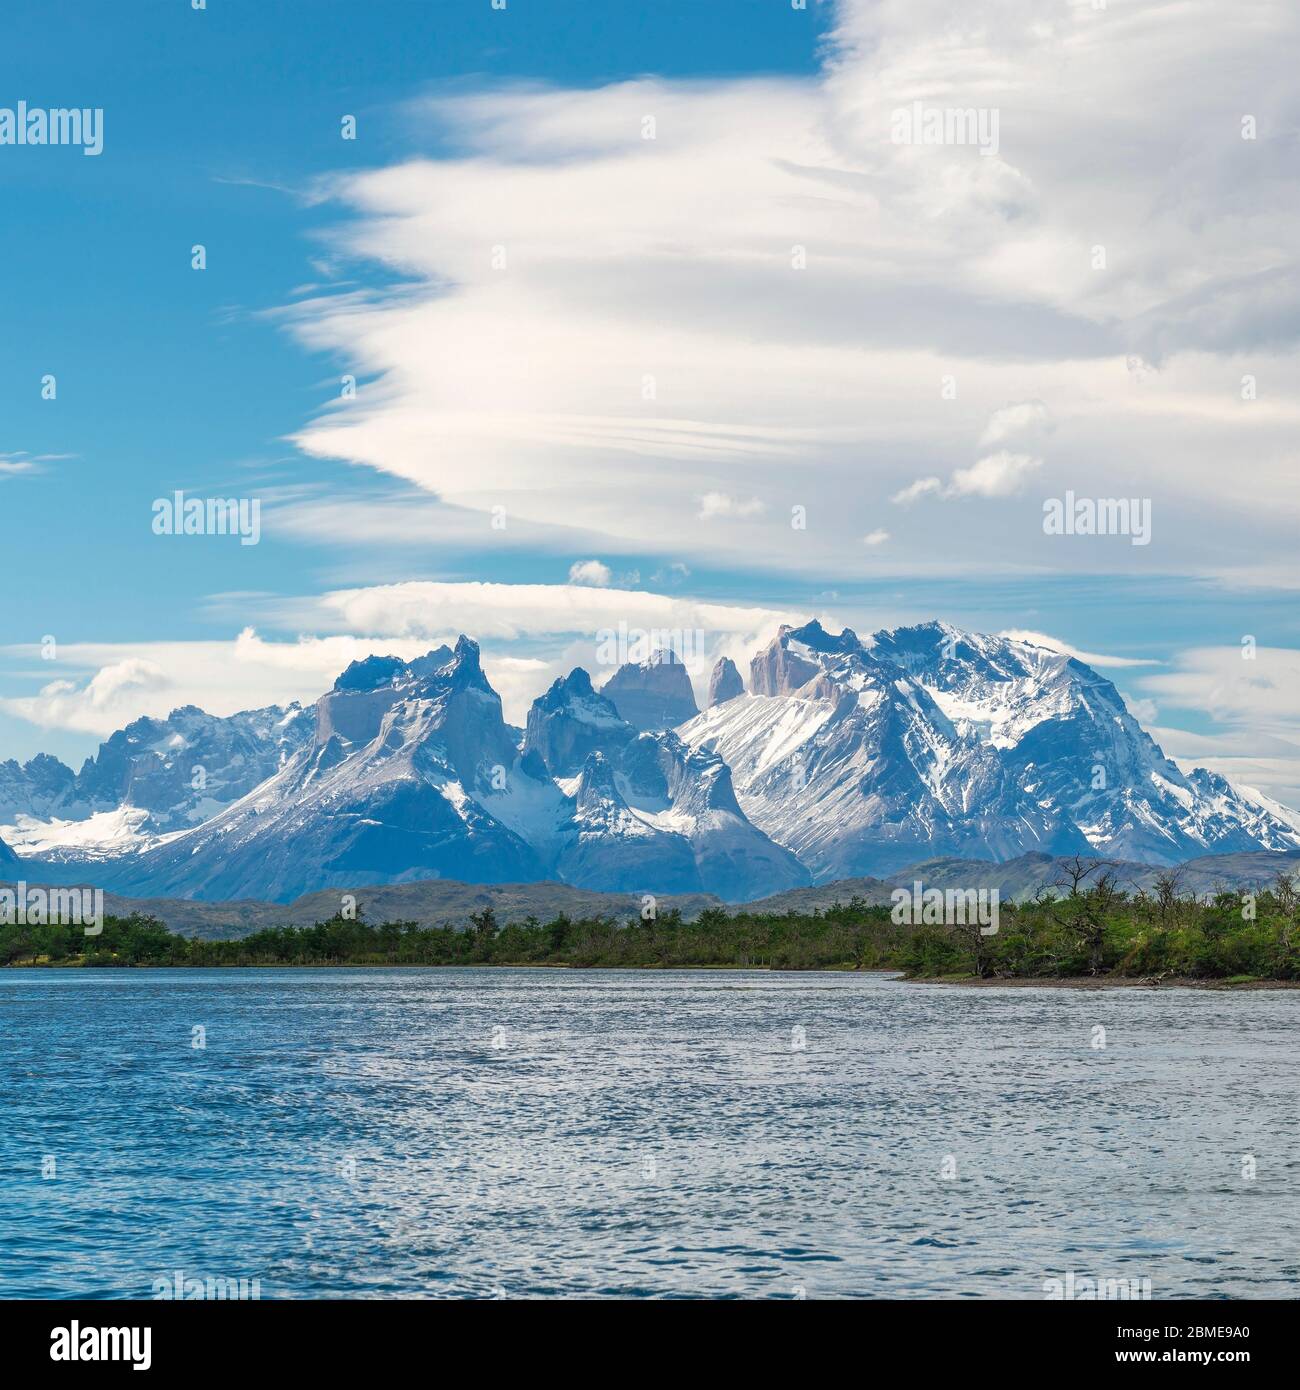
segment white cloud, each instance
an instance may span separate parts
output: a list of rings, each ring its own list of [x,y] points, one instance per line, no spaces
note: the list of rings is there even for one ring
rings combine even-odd
[[[1221,727],[1212,732],[1199,734],[1165,727],[1156,734],[1171,756],[1196,763],[1254,787],[1290,807],[1300,807],[1300,708],[1295,695],[1300,686],[1300,649],[1256,646],[1253,658],[1242,658],[1250,646],[1199,647],[1180,653],[1172,670],[1137,677],[1141,689],[1160,700],[1163,709],[1179,709],[1207,715]]]
[[[100,667],[91,678],[80,684],[73,680],[61,678],[43,685],[35,697],[0,700],[0,708],[45,728],[61,728],[101,734],[110,732],[146,709],[153,710],[166,703],[170,683],[163,667],[156,662],[140,656],[125,656]],[[75,657],[65,649],[64,658],[75,665]]]
[[[651,583],[668,584],[680,584],[690,577],[691,572],[688,566],[678,561],[665,567],[656,570],[651,577]]]
[[[1026,479],[1042,466],[1042,459],[1003,450],[981,458],[972,466],[955,470],[946,486],[936,477],[919,478],[890,498],[894,503],[907,506],[927,496],[949,499],[969,497],[998,498],[1011,496],[1021,491]]]
[[[972,467],[955,470],[945,496],[975,496],[993,498],[1010,496],[1020,491],[1027,477],[1042,466],[1042,460],[1023,454],[1013,453],[1003,450],[980,459]]]
[[[909,505],[925,496],[941,494],[942,490],[942,481],[937,477],[932,476],[918,479],[904,488],[892,495],[891,502],[902,505]]]
[[[576,562],[569,569],[569,582],[575,584],[602,587],[608,587],[612,581],[612,573],[608,566],[596,559]]]
[[[507,719],[521,724],[534,697],[575,665],[585,665],[595,677],[604,633],[656,634],[677,645],[702,692],[715,659],[726,654],[743,666],[782,623],[803,623],[808,614],[607,587],[412,582],[371,588],[341,590],[291,605],[281,613],[272,601],[261,605],[268,618],[292,618],[325,634],[275,642],[247,627],[230,641],[59,644],[58,669],[70,674],[43,686],[35,695],[0,698],[0,710],[39,726],[104,736],[143,715],[163,717],[179,705],[192,704],[218,715],[289,701],[313,702],[350,662],[374,654],[393,654],[408,660],[465,633],[481,643],[484,669],[502,697]],[[10,647],[8,654],[32,658],[35,648]]]
[[[1159,708],[1156,702],[1151,698],[1125,696],[1125,702],[1129,711],[1138,722],[1148,729],[1154,725],[1159,716]]]
[[[36,695],[0,699],[0,709],[40,727],[105,736],[141,716],[164,717],[179,705],[193,704],[217,716],[288,701],[313,702],[351,661],[367,655],[393,653],[409,659],[426,651],[430,644],[415,640],[399,642],[348,637],[303,638],[295,642],[268,642],[248,628],[229,641],[60,644],[58,666],[71,674],[43,686]],[[31,655],[28,648],[8,648],[9,653]]]
[[[844,0],[823,75],[808,80],[639,81],[583,90],[501,86],[439,97],[415,108],[412,123],[460,153],[326,180],[320,193],[353,215],[334,232],[334,258],[376,263],[403,278],[400,291],[316,296],[283,318],[311,347],[336,353],[371,384],[323,413],[297,436],[307,453],[366,464],[471,514],[507,506],[513,527],[574,528],[615,554],[637,547],[724,560],[761,551],[769,568],[820,572],[853,555],[880,500],[946,488],[954,528],[976,504],[987,546],[944,563],[1089,567],[1144,564],[1274,583],[1284,571],[1300,501],[1291,487],[1300,410],[1300,275],[1289,269],[1300,216],[1288,134],[1300,124],[1300,98],[1290,76],[1299,19],[1283,0],[1130,7],[1010,0],[962,11],[938,0]],[[1051,406],[1053,483],[1085,495],[1152,495],[1166,520],[1154,558],[1050,546],[1024,508],[992,507],[1035,474]],[[889,113],[914,101],[998,110],[1000,151],[892,144]],[[684,517],[723,518],[761,497],[746,526],[683,532]],[[1248,363],[1267,386],[1247,409],[1232,386]],[[1243,111],[1260,113],[1260,139],[1239,139]],[[898,546],[890,564],[928,564],[917,546]],[[807,506],[807,532],[784,524],[794,504]],[[1139,382],[1124,365],[1133,356],[1156,368]],[[1225,473],[1221,459],[1245,455],[1252,467]],[[955,468],[982,437],[987,456]],[[1107,270],[1092,269],[1096,244],[1107,247]],[[943,377],[959,383],[955,399],[939,398]]]
[[[1165,705],[1201,711],[1226,725],[1253,729],[1261,733],[1300,734],[1300,702],[1296,701],[1300,684],[1300,650],[1265,646],[1247,647],[1199,647],[1179,654],[1174,670],[1141,677],[1142,689],[1160,697]],[[1254,650],[1254,656],[1246,659],[1242,652]]]
[[[410,581],[397,584],[333,591],[315,602],[314,611],[322,624],[337,625],[348,631],[377,635],[433,637],[463,631],[483,641],[514,641],[522,638],[571,634],[590,635],[623,622],[631,626],[687,629],[731,635],[774,631],[780,623],[807,619],[790,611],[706,601],[638,590],[567,585]]]
[[[1010,640],[1028,643],[1065,654],[1098,669],[1149,666],[1157,663],[1148,658],[1131,658],[1088,652],[1049,635],[1026,629],[1003,630],[997,635]]]
[[[337,352],[371,384],[299,433],[308,453],[362,462],[471,513],[506,505],[513,526],[571,528],[603,537],[606,551],[671,546],[714,560],[762,549],[772,569],[823,570],[858,547],[870,509],[983,437],[985,449],[1021,437],[1015,456],[1043,457],[1032,437],[1053,416],[1052,472],[1082,495],[1151,494],[1166,516],[1226,501],[1213,530],[1174,523],[1160,538],[1162,566],[1277,580],[1300,498],[1276,503],[1295,471],[1300,276],[1288,270],[1300,214],[1288,143],[1300,106],[1284,55],[1295,52],[1297,14],[1280,0],[1131,7],[1011,0],[965,12],[935,0],[845,0],[823,75],[815,80],[627,83],[582,91],[499,86],[434,99],[413,111],[414,129],[448,136],[464,153],[331,179],[321,193],[358,215],[335,233],[334,256],[377,262],[406,281],[391,295],[319,296],[286,312],[286,322],[313,347]],[[890,113],[914,100],[998,110],[1000,152],[891,143]],[[1023,510],[984,508],[989,551],[1054,568],[1102,564],[1093,547],[1051,552]],[[951,510],[1012,495],[1012,473],[983,459],[949,476]],[[766,501],[747,526],[682,535],[681,521],[707,496]],[[1240,354],[1269,386],[1247,412],[1227,387]],[[1228,479],[1220,459],[1246,451],[1253,467]],[[1260,112],[1260,139],[1240,140],[1240,115]],[[1138,383],[1123,364],[1140,356],[1159,369]],[[792,504],[808,507],[808,532],[783,524]],[[943,376],[960,383],[956,399],[937,398]],[[897,564],[921,564],[916,547],[898,547]],[[1108,249],[1107,271],[1093,270],[1092,247]],[[655,116],[655,140],[641,139],[645,114]],[[794,269],[793,246],[807,248],[807,269]]]
[[[719,492],[709,492],[699,498],[700,505],[698,513],[699,520],[708,520],[718,517],[752,517],[761,514],[765,509],[763,502],[756,498],[740,500]]]
[[[887,542],[890,538],[890,534],[886,529],[876,528],[863,537],[863,543],[869,547],[877,547]]]
[[[979,441],[982,447],[1003,442],[1018,435],[1036,432],[1045,424],[1048,418],[1047,408],[1042,401],[1026,401],[1009,404],[994,412]]]

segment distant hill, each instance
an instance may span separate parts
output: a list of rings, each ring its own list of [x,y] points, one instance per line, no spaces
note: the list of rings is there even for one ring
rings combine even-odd
[[[1195,857],[1172,869],[1124,860],[1107,861],[1124,891],[1152,890],[1160,874],[1175,873],[1180,893],[1202,895],[1224,889],[1243,891],[1271,884],[1279,872],[1300,872],[1300,850],[1283,851],[1254,851]],[[928,886],[944,888],[953,887],[997,888],[1005,900],[1023,900],[1060,882],[1066,857],[1029,853],[1003,863],[954,858],[938,858],[922,861],[891,877],[891,882],[906,886],[919,879]]]
[[[627,920],[641,916],[641,895],[593,892],[554,882],[484,885],[432,879],[408,884],[359,887],[350,891],[368,922],[413,921],[425,926],[468,926],[471,916],[490,906],[502,924],[523,920],[531,914],[545,921],[562,912],[574,917],[608,916]],[[345,890],[328,890],[305,895],[288,904],[248,900],[214,902],[169,898],[138,898],[105,893],[105,913],[116,917],[138,912],[158,918],[178,935],[217,939],[236,939],[273,926],[308,926],[339,913]],[[659,912],[678,910],[691,919],[706,908],[723,906],[721,899],[707,894],[660,895],[656,900]]]
[[[109,915],[125,916],[137,911],[160,919],[179,935],[233,940],[263,928],[280,925],[309,925],[337,914],[349,890],[368,921],[411,920],[423,925],[468,926],[471,915],[491,906],[502,925],[534,915],[544,921],[563,911],[572,917],[608,916],[626,920],[641,916],[642,897],[636,894],[594,892],[555,882],[480,885],[447,880],[317,891],[285,904],[248,900],[212,902],[170,898],[135,898],[107,893],[104,906]],[[887,879],[858,877],[814,887],[789,890],[737,907],[707,893],[660,895],[656,901],[660,913],[677,909],[689,921],[710,907],[762,915],[822,911],[857,899],[873,905],[889,905],[894,887],[910,887],[917,879],[930,888],[997,888],[1004,901],[1020,901],[1061,881],[1064,858],[1031,853],[1003,863],[955,858],[934,858],[912,865]],[[1197,857],[1175,868],[1180,894],[1200,896],[1220,890],[1244,891],[1272,884],[1280,871],[1300,875],[1300,851],[1276,852],[1261,851]],[[1157,876],[1170,869],[1125,861],[1110,861],[1125,891],[1153,890]]]
[[[730,910],[761,914],[807,913],[826,910],[839,904],[846,905],[856,898],[870,905],[890,904],[893,882],[871,877],[846,878],[832,883],[788,891],[734,907]]]

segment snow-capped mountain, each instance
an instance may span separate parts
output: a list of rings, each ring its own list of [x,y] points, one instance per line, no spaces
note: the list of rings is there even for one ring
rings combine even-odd
[[[63,852],[113,854],[147,845],[166,833],[198,825],[266,780],[312,736],[312,713],[295,704],[216,717],[190,705],[176,709],[164,720],[144,717],[113,734],[75,776],[62,762],[42,753],[22,767],[12,761],[0,764],[0,822],[20,852],[57,857]]]
[[[736,801],[728,768],[716,755],[689,749],[670,731],[640,733],[619,715],[612,702],[593,690],[587,673],[579,667],[535,702],[529,714],[524,750],[573,792],[574,808],[557,860],[558,873],[567,883],[604,891],[706,891],[731,901],[806,884],[810,878],[793,854],[776,845],[749,822]]]
[[[313,738],[266,781],[197,828],[168,838],[127,865],[124,880],[154,893],[213,898],[257,896],[283,900],[313,889],[447,876],[481,882],[543,878],[543,863],[528,843],[487,807],[511,778],[525,779],[502,718],[500,701],[481,671],[476,645],[463,638],[453,654],[444,647],[409,665],[393,657],[354,662],[315,706]]]
[[[1292,848],[1300,844],[1296,829],[1206,770],[1183,774],[1130,715],[1115,687],[1079,660],[1031,644],[961,632],[938,622],[859,639],[849,628],[833,637],[815,622],[782,632],[752,661],[750,693],[713,706],[678,731],[687,744],[719,753],[733,770],[740,804],[754,823],[797,854],[819,881],[888,871],[941,853],[1004,861],[1026,852],[1093,853],[1168,865],[1207,852]]]
[[[691,751],[671,733],[639,734],[578,670],[533,704],[523,747],[517,747],[471,640],[462,637],[453,652],[443,647],[411,663],[384,656],[353,663],[303,720],[312,737],[264,781],[197,827],[167,835],[99,870],[107,887],[138,893],[214,898],[259,897],[285,901],[308,891],[443,877],[473,882],[523,882],[559,877],[573,886],[634,892],[711,891],[727,899],[799,886],[810,880],[797,860],[750,824],[736,803],[728,770],[716,755]]]
[[[556,681],[544,695],[535,700],[528,714],[524,744],[524,751],[535,753],[554,777],[563,778],[578,775],[592,752],[614,753],[634,737],[637,731],[620,714],[608,698],[594,691],[588,672],[576,667],[567,678]]]
[[[12,759],[0,763],[0,825],[12,822],[20,815],[49,818],[69,808],[77,810],[76,778],[72,770],[59,760],[47,754],[38,754],[23,765]]]
[[[666,723],[695,705],[684,666],[666,659],[621,668],[600,692],[579,667],[533,702],[524,731],[510,728],[469,638],[410,662],[378,656],[351,664],[313,708],[261,709],[220,720],[187,706],[164,720],[141,719],[109,738],[77,776],[50,757],[0,765],[0,791],[9,813],[0,825],[0,865],[84,877],[89,862],[97,885],[133,895],[287,900],[314,891],[443,877],[478,884],[559,879],[575,887],[624,893],[711,893],[736,902],[836,879],[880,875],[935,857],[1009,861],[1025,854],[1097,853],[1116,859],[1168,865],[1201,855],[1300,848],[1300,817],[1201,768],[1184,774],[1139,726],[1113,685],[1077,659],[1027,643],[965,633],[938,623],[859,637],[848,629],[833,637],[815,623],[783,630],[751,663],[748,692],[731,662],[714,668],[709,707],[671,730]]]

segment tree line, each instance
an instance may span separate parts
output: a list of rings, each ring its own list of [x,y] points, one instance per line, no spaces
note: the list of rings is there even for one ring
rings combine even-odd
[[[558,916],[502,924],[490,907],[473,916],[467,928],[338,917],[309,926],[265,928],[238,939],[210,940],[179,936],[150,916],[106,917],[101,936],[85,938],[77,927],[0,924],[0,964],[8,966],[260,966],[293,965],[555,966],[652,968],[895,969],[913,977],[1053,978],[1108,977],[1300,980],[1300,914],[1294,882],[1287,874],[1251,893],[1224,889],[1201,897],[1180,892],[1176,873],[1160,876],[1153,890],[1125,891],[1104,861],[1077,860],[1059,883],[1028,902],[1001,904],[997,931],[987,934],[977,926],[896,924],[889,908],[857,899],[820,911],[764,915],[713,907],[687,923],[676,910],[626,924],[611,918]]]

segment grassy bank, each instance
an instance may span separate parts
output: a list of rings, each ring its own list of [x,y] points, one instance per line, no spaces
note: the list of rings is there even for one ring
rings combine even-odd
[[[767,916],[714,909],[687,924],[676,912],[627,926],[605,918],[535,920],[501,925],[489,909],[475,917],[469,930],[335,918],[312,926],[267,929],[236,940],[202,940],[178,936],[150,917],[107,918],[101,936],[86,939],[76,927],[0,925],[0,965],[80,967],[334,965],[531,965],[646,968],[897,969],[914,978],[945,979],[1216,981],[1300,981],[1300,910],[1289,878],[1255,894],[1222,893],[1207,902],[1179,897],[1175,891],[1126,895],[1102,873],[1068,886],[1060,896],[1021,905],[1002,904],[997,933],[985,936],[978,927],[898,924],[888,909],[856,901],[821,912]]]

